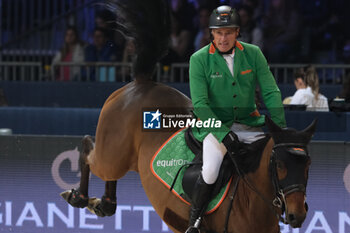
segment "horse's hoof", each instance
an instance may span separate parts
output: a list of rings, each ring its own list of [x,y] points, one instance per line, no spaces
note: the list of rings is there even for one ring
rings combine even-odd
[[[74,207],[83,208],[85,208],[87,205],[88,207],[88,197],[86,197],[82,194],[78,191],[80,190],[71,189],[73,190],[68,190],[60,194],[68,203]]]
[[[102,200],[97,198],[90,198],[88,204],[88,210],[94,214],[95,214],[100,217],[111,216],[115,214],[116,208],[116,201],[112,201],[104,196],[103,195]]]
[[[105,216],[100,208],[100,204],[101,200],[97,198],[94,197],[89,199],[87,209],[92,213],[100,217],[105,217]]]

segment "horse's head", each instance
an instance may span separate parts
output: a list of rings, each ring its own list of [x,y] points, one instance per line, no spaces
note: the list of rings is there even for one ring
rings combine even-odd
[[[275,144],[272,153],[269,167],[276,193],[276,197],[274,201],[274,205],[282,208],[285,212],[286,223],[290,224],[293,228],[300,227],[305,219],[308,208],[306,201],[306,188],[307,184],[309,167],[311,163],[311,160],[307,149],[307,145],[310,141],[314,133],[316,125],[316,121],[313,121],[312,124],[302,131],[297,131],[293,129],[283,129],[276,125],[270,118],[266,117],[266,124],[270,131]]]

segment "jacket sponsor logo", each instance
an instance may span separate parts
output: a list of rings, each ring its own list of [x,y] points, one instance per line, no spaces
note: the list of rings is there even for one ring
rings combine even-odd
[[[214,78],[213,79],[217,78],[221,78],[224,76],[218,72],[215,73],[210,75],[210,78]]]

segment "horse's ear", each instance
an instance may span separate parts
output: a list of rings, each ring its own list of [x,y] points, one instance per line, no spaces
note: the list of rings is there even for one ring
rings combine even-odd
[[[316,119],[318,118],[314,119],[312,123],[306,128],[301,132],[304,133],[308,135],[308,140],[307,144],[310,141],[313,136],[316,129],[316,127],[318,119]]]
[[[277,133],[282,131],[282,129],[276,124],[271,120],[269,116],[265,115],[265,123],[268,128],[269,132],[273,134],[273,133]]]

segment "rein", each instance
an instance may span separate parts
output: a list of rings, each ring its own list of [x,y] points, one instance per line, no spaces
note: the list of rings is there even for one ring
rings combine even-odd
[[[276,206],[265,198],[263,194],[253,185],[252,186],[250,179],[249,181],[248,177],[244,176],[238,166],[236,161],[232,155],[231,153],[231,159],[239,176],[238,179],[241,178],[246,185],[254,192],[255,192],[260,199],[264,201],[264,202],[269,208],[274,213],[278,220],[286,224],[287,223],[285,219],[282,218],[280,214],[276,211],[274,207],[278,207]],[[231,196],[232,198],[235,194],[236,190],[234,190],[234,192],[232,196]],[[227,215],[228,215],[227,218],[229,218],[230,212],[228,212]],[[225,229],[227,229],[227,225],[225,225]],[[233,201],[232,199],[231,204],[232,206]],[[224,231],[224,233],[228,232],[226,231]]]

